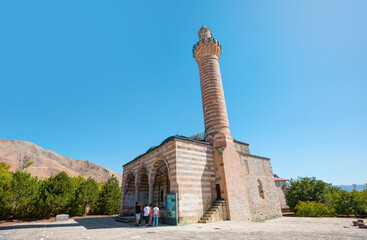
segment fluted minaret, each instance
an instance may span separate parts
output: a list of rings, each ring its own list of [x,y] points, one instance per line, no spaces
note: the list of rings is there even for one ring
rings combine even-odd
[[[210,30],[204,26],[199,30],[199,41],[193,46],[193,55],[199,66],[205,128],[206,141],[212,144],[213,150],[213,156],[215,171],[215,188],[217,193],[216,197],[225,199],[226,205],[226,215],[225,219],[240,220],[250,220],[250,216],[249,205],[246,187],[245,177],[240,157],[236,150],[235,144],[231,135],[229,125],[219,65],[219,60],[221,53],[221,46],[218,41],[213,38]]]
[[[219,64],[219,60],[221,53],[221,46],[218,41],[213,38],[210,31],[207,27],[203,26],[198,32],[199,40],[193,47],[193,55],[198,64],[199,67],[204,117],[206,141],[213,143],[215,135],[219,132],[230,134],[230,133],[227,113]]]

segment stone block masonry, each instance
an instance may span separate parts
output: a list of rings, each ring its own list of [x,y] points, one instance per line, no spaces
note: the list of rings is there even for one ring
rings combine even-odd
[[[177,211],[179,223],[181,224],[197,222],[202,218],[201,222],[224,220],[256,221],[281,216],[280,204],[277,195],[271,167],[270,159],[251,155],[248,144],[233,139],[230,130],[219,64],[222,49],[218,41],[213,38],[209,29],[203,25],[199,32],[199,41],[193,46],[193,54],[199,68],[205,128],[205,134],[196,134],[188,138],[177,136],[169,137],[158,146],[150,149],[145,153],[123,166],[123,180],[121,202],[121,215],[134,213],[134,207],[135,201],[146,203],[158,203],[162,214],[166,215],[166,197],[168,193],[177,193],[178,207]],[[220,203],[220,207],[212,205]]]

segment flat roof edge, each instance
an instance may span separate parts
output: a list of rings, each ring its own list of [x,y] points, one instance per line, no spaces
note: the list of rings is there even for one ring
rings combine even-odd
[[[266,160],[269,160],[270,162],[270,158],[260,156],[244,153],[239,153],[242,155],[251,157],[258,158]]]
[[[208,145],[210,146],[211,144],[207,142],[199,141],[185,138],[177,136],[173,136],[169,141],[162,143],[150,151],[144,153],[135,158],[127,163],[121,166],[124,167],[133,162],[148,154],[166,144],[167,143],[171,142],[173,140],[178,139],[186,141],[193,142],[201,144]]]
[[[249,144],[241,141],[239,141],[235,139],[233,139],[235,143],[236,142],[249,146]]]

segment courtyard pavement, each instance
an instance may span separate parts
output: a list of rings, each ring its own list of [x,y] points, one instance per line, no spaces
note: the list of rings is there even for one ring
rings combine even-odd
[[[114,217],[97,217],[93,218],[87,218],[73,219],[63,222],[42,222],[20,223],[9,226],[0,226],[0,239],[13,240],[38,240],[61,239],[69,240],[78,239],[117,239],[121,240],[126,239],[185,239],[189,240],[200,239],[236,239],[334,239],[367,239],[367,229],[359,229],[352,225],[352,218],[304,218],[286,217],[268,220],[264,222],[240,222],[228,221],[205,224],[193,224],[181,226],[161,226],[157,228],[150,227],[146,228],[142,226],[137,227],[132,223],[126,223],[116,222]]]

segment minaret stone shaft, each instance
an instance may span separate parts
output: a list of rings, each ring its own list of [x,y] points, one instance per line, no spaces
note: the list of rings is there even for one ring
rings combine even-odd
[[[199,41],[194,45],[193,50],[194,57],[198,63],[200,75],[202,97],[204,116],[206,138],[208,142],[213,143],[215,135],[219,132],[230,134],[228,119],[225,101],[219,64],[219,60],[221,53],[221,47],[218,41],[212,37],[210,31],[207,27],[203,26],[199,32]]]
[[[230,131],[220,71],[219,60],[221,53],[221,47],[218,41],[213,38],[210,31],[207,27],[203,26],[199,31],[199,41],[193,46],[193,55],[199,67],[204,117],[206,141],[212,144],[215,173],[215,187],[217,191],[217,198],[224,198],[226,205],[226,219],[237,220],[251,220],[245,177],[239,153],[237,151],[232,137]]]

